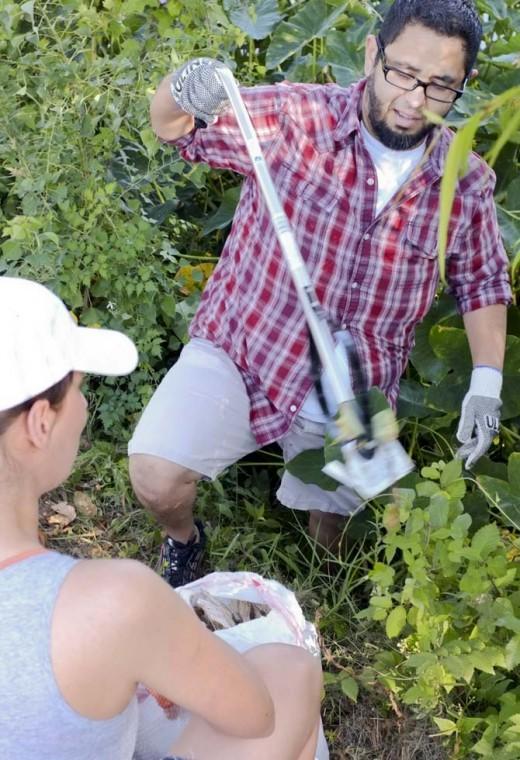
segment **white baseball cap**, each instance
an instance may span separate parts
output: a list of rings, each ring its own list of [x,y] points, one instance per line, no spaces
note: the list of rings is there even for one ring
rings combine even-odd
[[[58,382],[72,371],[114,376],[128,374],[136,367],[138,359],[136,347],[128,337],[117,331],[93,328],[78,327],[62,301],[44,286],[22,278],[0,277],[0,412],[12,408],[38,395]]]

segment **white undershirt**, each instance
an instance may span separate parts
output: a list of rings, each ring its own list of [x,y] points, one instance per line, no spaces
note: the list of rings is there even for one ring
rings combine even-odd
[[[376,215],[377,217],[390,200],[403,185],[423,158],[425,150],[425,142],[410,150],[391,150],[370,134],[363,123],[361,123],[361,132],[363,141],[374,165],[377,176],[377,188]],[[299,415],[316,422],[325,422],[326,420],[318,400],[317,392],[313,386],[300,411]],[[326,378],[324,378],[324,386],[327,386]]]

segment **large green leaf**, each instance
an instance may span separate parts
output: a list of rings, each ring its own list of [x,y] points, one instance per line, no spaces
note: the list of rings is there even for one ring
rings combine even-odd
[[[320,67],[330,66],[336,82],[340,85],[345,87],[358,80],[364,75],[364,46],[359,46],[352,42],[351,31],[350,29],[344,32],[332,31],[327,34],[325,40],[325,50],[324,54],[320,56]],[[365,24],[367,35],[369,31],[368,24]]]
[[[430,332],[430,342],[435,354],[450,371],[441,382],[431,387],[427,395],[427,402],[431,404],[436,408],[449,412],[457,411],[464,395],[467,390],[472,370],[472,360],[465,332],[461,329],[439,325],[435,325]],[[520,379],[520,338],[510,335],[506,339],[506,354],[504,368],[504,385],[502,395],[502,421],[514,418],[520,414],[520,395],[518,391]]]
[[[465,330],[437,324],[430,332],[430,342],[436,356],[444,361],[455,373],[458,376],[462,375],[467,376],[471,371],[472,366],[471,355]]]
[[[415,345],[410,358],[411,362],[423,380],[436,383],[440,381],[446,374],[449,368],[443,360],[437,356],[430,342],[430,331],[436,325],[444,322],[457,314],[454,298],[444,293],[435,302],[423,321],[417,326],[415,336]]]
[[[202,234],[207,235],[213,231],[226,228],[232,221],[239,198],[241,186],[230,188],[223,194],[220,205],[215,213],[206,219],[202,227]]]
[[[492,18],[501,20],[507,18],[509,11],[508,6],[506,0],[481,0],[480,5],[482,9],[488,12]]]
[[[504,242],[507,248],[514,253],[520,250],[520,220],[516,218],[506,209],[497,204],[497,215]]]
[[[390,613],[386,621],[386,633],[389,638],[396,638],[402,631],[406,623],[407,616],[406,609],[402,606],[396,606]]]
[[[329,2],[323,0],[309,0],[287,21],[281,23],[274,32],[266,56],[266,64],[268,69],[274,69],[287,59],[300,51],[306,45],[316,38],[322,38],[332,27],[350,3],[340,0]]]
[[[261,40],[268,36],[276,25],[283,18],[278,11],[277,0],[257,0],[257,2],[242,2],[242,0],[229,0],[225,5],[225,9],[228,10],[231,21],[254,40]]]
[[[516,452],[510,455],[508,462],[508,479],[513,493],[517,493],[520,498],[520,453]]]
[[[490,506],[496,507],[506,523],[512,526],[517,530],[520,530],[520,493],[513,491],[509,483],[489,476],[482,475],[477,477],[478,482],[482,488],[483,492],[487,499]]]
[[[472,148],[475,135],[481,120],[481,114],[477,113],[469,119],[466,125],[459,129],[452,142],[445,160],[443,174],[441,182],[438,239],[438,249],[439,269],[441,280],[445,281],[446,263],[446,254],[449,224],[458,181],[465,174],[468,158]]]
[[[428,389],[416,381],[406,379],[401,381],[397,410],[397,415],[399,419],[414,418],[436,417],[441,415],[441,413],[429,405],[427,397]]]
[[[466,170],[468,157],[473,147],[475,136],[478,128],[483,120],[510,103],[515,103],[520,95],[520,87],[512,87],[489,101],[458,130],[451,144],[445,161],[443,176],[441,182],[438,239],[438,246],[439,268],[441,279],[445,281],[446,261],[446,254],[449,225],[453,203],[458,182]],[[511,135],[516,131],[518,124],[515,116],[513,129],[511,133],[507,127],[505,140],[502,133],[498,136],[492,149],[491,156],[495,160]]]
[[[302,452],[285,464],[287,471],[307,484],[315,484],[324,490],[329,491],[336,491],[340,484],[323,473],[322,469],[325,465],[324,448],[319,449],[311,449]]]
[[[449,413],[459,413],[464,396],[468,389],[471,371],[468,371],[467,375],[463,377],[450,374],[437,385],[433,385],[428,389],[427,402],[437,409]]]

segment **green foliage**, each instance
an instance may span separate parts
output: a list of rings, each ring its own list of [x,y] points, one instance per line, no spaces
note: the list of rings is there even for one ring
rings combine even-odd
[[[379,517],[379,538],[375,551],[379,559],[367,577],[371,584],[369,606],[359,614],[361,618],[382,623],[393,647],[376,655],[373,667],[379,680],[405,703],[427,710],[445,709],[448,714],[458,716],[455,721],[440,717],[435,721],[445,736],[453,736],[469,750],[486,756],[488,750],[501,751],[500,757],[516,757],[518,750],[517,720],[512,720],[520,693],[518,670],[520,663],[520,538],[491,520],[475,530],[472,516],[465,510],[463,502],[469,484],[463,479],[460,461],[436,462],[422,470],[422,478],[413,489],[396,489],[393,500]],[[516,454],[511,463],[512,478],[516,483],[518,461]]]

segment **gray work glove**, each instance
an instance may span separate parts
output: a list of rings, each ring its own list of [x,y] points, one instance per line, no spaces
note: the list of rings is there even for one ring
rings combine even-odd
[[[463,401],[460,420],[456,435],[459,441],[463,444],[456,453],[457,458],[465,460],[465,467],[470,468],[489,448],[493,439],[499,432],[501,400],[500,395],[502,387],[502,373],[496,368],[484,366],[476,366],[472,373],[470,387]]]
[[[182,110],[209,125],[215,122],[228,103],[227,95],[216,72],[219,62],[209,58],[200,57],[192,60],[184,65],[172,75],[170,86],[171,93],[173,98]]]

